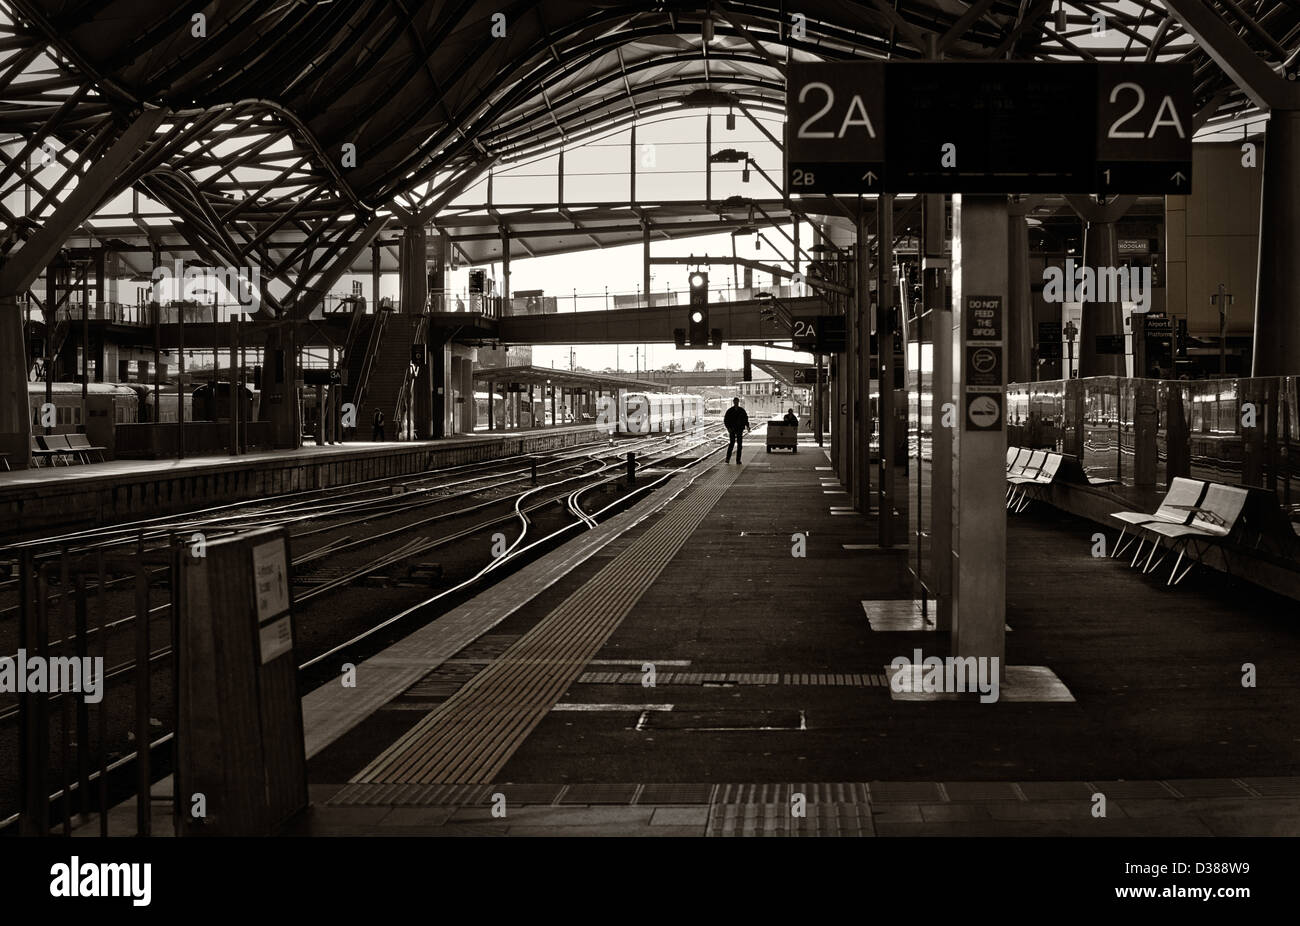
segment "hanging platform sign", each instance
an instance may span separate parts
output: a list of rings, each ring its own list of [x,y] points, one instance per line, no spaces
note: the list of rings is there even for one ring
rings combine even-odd
[[[785,149],[787,194],[956,193],[1186,193],[1190,192],[1193,72],[1189,63],[914,62],[855,61],[851,62],[793,62],[788,66]]]

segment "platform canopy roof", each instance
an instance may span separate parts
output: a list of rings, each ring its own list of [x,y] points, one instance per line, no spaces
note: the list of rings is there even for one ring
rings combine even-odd
[[[589,390],[632,389],[655,393],[664,391],[664,384],[608,372],[576,371],[539,367],[528,365],[478,368],[473,371],[473,379],[479,383],[497,383],[499,388],[504,384],[517,384],[539,386],[552,385],[567,389],[572,388]]]
[[[727,0],[702,2],[582,0],[222,0],[0,0],[0,179],[5,255],[35,234],[80,179],[93,180],[102,197],[87,210],[63,209],[48,234],[66,239],[111,197],[142,194],[166,207],[196,252],[211,260],[262,259],[265,272],[294,281],[285,302],[296,303],[320,291],[338,257],[352,259],[387,224],[428,224],[490,167],[518,162],[665,113],[712,106],[778,116],[784,112],[784,67],[788,61],[862,58],[1191,61],[1200,124],[1257,111],[1259,96],[1241,89],[1254,74],[1292,68],[1300,46],[1300,10],[1294,0],[1124,0],[1094,3],[1030,0]],[[1193,35],[1208,30],[1235,43],[1235,54],[1210,54]],[[21,211],[4,199],[23,183],[35,201]],[[281,232],[301,237],[302,245],[271,253]]]

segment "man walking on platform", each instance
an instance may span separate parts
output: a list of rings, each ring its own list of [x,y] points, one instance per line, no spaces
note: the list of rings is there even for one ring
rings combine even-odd
[[[726,413],[724,417],[724,424],[729,436],[729,441],[727,453],[727,462],[730,463],[731,453],[734,446],[737,464],[741,464],[741,455],[743,435],[750,427],[749,420],[746,412],[740,405],[740,398],[733,398],[733,405]]]
[[[372,441],[381,442],[385,441],[385,419],[382,410],[376,409],[373,419],[372,437]]]

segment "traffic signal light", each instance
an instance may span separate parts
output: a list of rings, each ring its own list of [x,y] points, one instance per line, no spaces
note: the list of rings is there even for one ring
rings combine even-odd
[[[689,277],[689,316],[688,339],[692,347],[709,347],[709,339],[708,274],[703,271],[692,271]]]
[[[749,382],[752,381],[751,349],[744,349],[743,354],[743,381]]]

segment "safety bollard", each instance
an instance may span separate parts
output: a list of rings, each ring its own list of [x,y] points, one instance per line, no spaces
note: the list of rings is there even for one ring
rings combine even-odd
[[[536,487],[537,484],[537,461],[535,458],[531,460],[531,484]]]
[[[634,452],[627,452],[627,476],[629,488],[635,484],[636,461]]]

